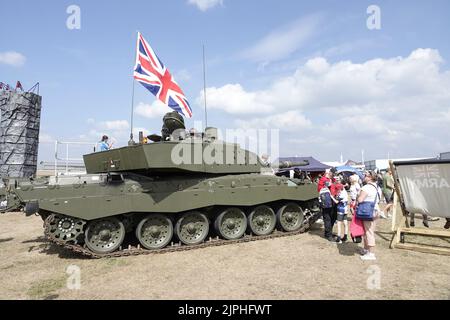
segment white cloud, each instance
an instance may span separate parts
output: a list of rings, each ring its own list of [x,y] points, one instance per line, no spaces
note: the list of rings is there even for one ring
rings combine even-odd
[[[151,104],[152,105],[141,102],[135,107],[134,113],[140,116],[142,116],[146,118],[160,118],[168,112],[172,111],[171,109],[160,101],[156,100]]]
[[[320,15],[311,15],[295,21],[271,32],[252,46],[244,50],[240,55],[244,58],[266,64],[269,62],[284,59],[296,51],[314,35],[318,28],[322,19]]]
[[[223,0],[188,0],[188,2],[189,4],[197,6],[198,9],[204,12],[210,9],[219,5],[223,6]]]
[[[10,51],[6,52],[0,52],[0,64],[5,64],[17,67],[23,66],[25,64],[26,58],[23,54],[13,51]]]
[[[114,130],[121,131],[126,130],[130,127],[128,121],[126,120],[113,120],[109,121],[104,121],[99,123],[98,126],[99,129],[108,130]]]
[[[341,43],[324,50],[325,51],[321,51],[320,55],[327,57],[343,55],[362,50],[367,50],[371,48],[386,46],[388,45],[387,41],[387,37],[381,36],[375,39],[373,38],[363,38]]]
[[[88,131],[79,135],[79,140],[87,142],[94,142],[99,141],[102,136],[106,135],[115,143],[119,142],[124,142],[128,141],[130,132],[130,126],[128,120],[110,120],[97,122],[92,118],[90,118],[86,121],[89,126]]]
[[[177,82],[189,81],[191,79],[191,75],[188,70],[184,69],[183,69],[174,73],[174,74],[173,78],[176,79]]]
[[[327,59],[325,59],[321,57],[316,57],[318,58],[309,59],[305,65],[306,68],[312,72],[318,74],[322,74],[328,71],[330,66],[326,60]]]
[[[330,154],[352,154],[356,158],[364,148],[368,157],[386,157],[388,151],[393,156],[431,156],[450,149],[448,120],[450,116],[450,70],[442,70],[442,58],[437,50],[420,48],[413,51],[409,56],[384,59],[374,59],[361,63],[346,61],[331,63],[321,57],[312,58],[299,67],[292,75],[274,79],[273,83],[265,88],[253,91],[245,90],[241,84],[231,84],[207,89],[208,106],[241,117],[235,123],[240,127],[269,128],[279,128],[281,133],[290,134],[288,142],[282,144],[289,155],[295,146],[312,155],[312,149],[322,155],[322,160],[329,160]],[[202,92],[196,100],[202,102]],[[318,146],[317,141],[328,141]]]
[[[113,142],[115,147],[126,145],[129,140],[130,136],[130,126],[128,120],[109,120],[100,122],[96,122],[94,119],[90,118],[87,121],[89,126],[88,130],[84,133],[78,136],[81,141],[88,142],[98,142],[104,134],[109,137],[110,142]],[[152,133],[147,129],[143,127],[135,126],[133,128],[133,137],[134,141],[138,141],[139,133],[141,131],[143,132],[144,136],[146,136]],[[140,103],[138,106],[146,107],[151,108],[151,106]],[[140,110],[140,108],[136,108],[135,111]],[[164,114],[168,110],[164,110]]]
[[[441,102],[450,100],[450,93],[448,86],[450,79],[450,71],[440,71],[441,58],[437,50],[427,49],[416,49],[406,58],[398,57],[390,59],[375,59],[362,63],[353,63],[349,61],[343,61],[331,64],[321,57],[308,60],[303,66],[299,67],[293,75],[275,79],[269,87],[263,90],[253,91],[247,91],[239,84],[227,84],[219,88],[213,87],[207,89],[207,98],[209,106],[232,114],[255,113],[269,113],[275,111],[287,111],[293,109],[306,111],[321,108],[327,108],[329,112],[367,112],[369,108],[379,107],[381,103],[389,111],[400,103],[411,103],[410,108],[420,109],[419,104],[426,103],[427,99],[433,98]],[[201,102],[203,94],[201,91],[196,103]]]
[[[259,93],[257,92],[246,92],[240,84],[228,84],[219,88],[211,87],[207,89],[207,105],[209,109],[221,109],[232,114],[246,114],[259,112],[264,113],[275,111],[271,105],[267,104],[258,97]],[[203,104],[204,99],[203,90],[202,90],[195,102],[199,105]]]
[[[304,129],[308,129],[312,127],[312,122],[308,119],[302,114],[298,111],[290,111],[276,114],[261,118],[257,118],[249,120],[245,120],[239,119],[236,122],[237,126],[241,128],[258,128],[271,129],[269,128],[283,129],[287,131],[298,131]]]

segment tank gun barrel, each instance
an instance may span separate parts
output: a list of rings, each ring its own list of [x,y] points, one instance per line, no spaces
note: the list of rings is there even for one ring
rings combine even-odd
[[[283,161],[274,165],[272,166],[277,168],[282,169],[293,167],[298,167],[310,165],[308,160],[303,160],[305,161],[295,162],[287,161]]]

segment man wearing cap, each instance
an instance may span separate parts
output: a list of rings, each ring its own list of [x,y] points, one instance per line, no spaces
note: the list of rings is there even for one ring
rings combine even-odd
[[[324,186],[319,193],[319,197],[321,205],[322,211],[322,216],[324,223],[324,237],[329,241],[334,242],[335,240],[332,233],[333,227],[336,220],[336,216],[334,214],[334,207],[336,207],[337,200],[333,197],[329,188],[331,187],[331,181],[325,181]]]
[[[331,168],[319,181],[318,185],[318,189],[319,193],[324,188],[326,183],[328,182],[329,184],[328,188],[333,198],[336,198],[338,194],[338,191],[336,187],[336,180],[334,177],[336,170],[335,168]],[[337,219],[337,206],[335,202],[333,200],[333,206],[331,210],[330,215],[331,231]]]

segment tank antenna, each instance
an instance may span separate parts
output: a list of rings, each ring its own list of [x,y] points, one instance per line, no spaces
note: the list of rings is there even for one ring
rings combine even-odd
[[[132,94],[131,105],[131,127],[130,136],[129,145],[133,145],[134,144],[133,135],[133,122],[134,104],[134,97],[135,85],[134,76],[133,78]]]
[[[134,109],[134,98],[135,88],[134,73],[134,69],[133,67],[132,83],[133,81],[132,89],[131,108],[131,119],[130,124],[131,128],[130,135],[130,139],[128,143],[128,145],[134,145],[133,133],[133,129]],[[137,54],[137,48],[139,47],[136,47],[135,50],[135,62],[136,64]],[[137,41],[139,41],[139,33],[140,32],[136,31],[137,35]]]
[[[204,101],[205,125],[205,129],[206,129],[208,125],[207,124],[207,109],[206,92],[206,75],[205,58],[205,46],[203,43],[203,72],[204,90]]]

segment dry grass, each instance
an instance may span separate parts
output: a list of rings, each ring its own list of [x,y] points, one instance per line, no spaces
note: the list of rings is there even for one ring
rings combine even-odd
[[[66,277],[58,277],[60,278],[55,278],[37,281],[32,284],[31,285],[27,292],[28,297],[32,299],[51,299],[57,297],[54,293],[58,290],[64,287],[66,283]]]
[[[158,255],[149,255],[97,260],[87,259],[45,242],[43,238],[42,221],[36,216],[26,218],[23,214],[0,214],[0,299],[450,299],[450,257],[389,248],[390,234],[390,221],[380,220],[377,233],[377,262],[363,262],[359,258],[357,245],[352,243],[338,245],[329,243],[322,238],[322,225],[317,225],[307,234],[269,240]],[[69,290],[65,285],[67,277],[66,270],[69,265],[77,265],[81,271],[81,290]],[[372,290],[367,288],[367,280],[374,265],[381,272],[381,288]],[[442,227],[442,220],[431,224],[436,227]]]

